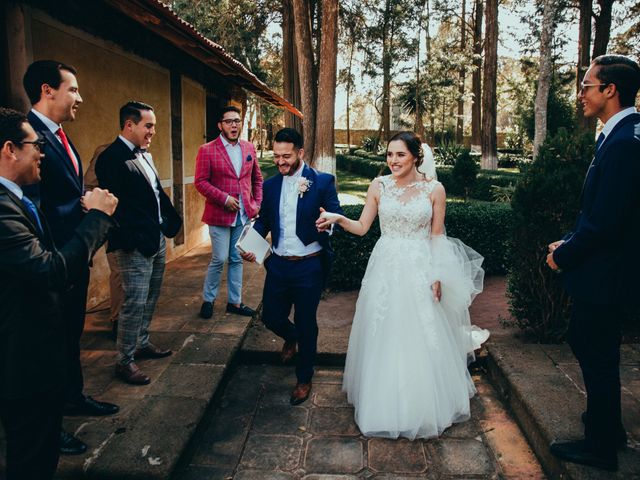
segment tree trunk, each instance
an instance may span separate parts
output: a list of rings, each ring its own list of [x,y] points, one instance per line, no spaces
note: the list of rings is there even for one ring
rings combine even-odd
[[[306,153],[306,161],[311,161],[315,146],[316,96],[316,81],[314,71],[314,56],[311,32],[311,13],[309,0],[292,0],[294,13],[295,25],[296,55],[298,62],[298,67],[302,112],[304,116],[303,123],[303,135],[304,149]]]
[[[600,13],[595,19],[595,28],[594,37],[592,58],[595,58],[606,53],[610,37],[612,18],[612,6],[615,0],[597,0],[600,7]]]
[[[552,48],[555,26],[555,19],[558,6],[558,0],[545,0],[544,6],[540,44],[540,62],[537,92],[535,102],[535,132],[533,146],[533,155],[535,159],[547,135],[547,106],[552,74]]]
[[[578,59],[576,85],[576,106],[577,122],[580,129],[586,131],[590,130],[590,124],[589,119],[585,118],[583,114],[582,103],[577,99],[580,89],[580,85],[590,64],[591,25],[592,9],[592,0],[580,0],[579,9],[580,7],[579,30]]]
[[[300,82],[297,64],[295,34],[293,12],[292,0],[283,0],[282,17],[282,22],[283,44],[282,51],[283,59],[282,63],[283,75],[283,96],[295,106],[300,109],[301,108],[300,89]],[[284,116],[285,126],[302,132],[302,123],[299,117],[285,110]]]
[[[464,66],[461,66],[459,74],[458,97],[456,131],[456,144],[463,144],[464,116],[464,105],[465,83],[466,70]],[[461,53],[464,54],[466,47],[466,0],[462,0],[462,11],[460,21],[461,28],[460,47]]]
[[[390,52],[391,50],[391,37],[389,25],[390,11],[390,0],[386,0],[385,5],[385,18],[383,24],[383,41],[382,64],[383,71],[382,106],[382,116],[381,120],[382,132],[382,136],[381,140],[388,141],[390,137],[390,120],[391,68],[392,61]]]
[[[483,76],[482,109],[482,139],[481,143],[482,149],[481,167],[485,169],[497,169],[497,134],[496,130],[497,118],[497,57],[498,35],[498,0],[487,0],[486,5],[485,28],[486,35],[485,42],[485,54]]]
[[[350,95],[352,87],[352,72],[353,60],[355,49],[355,42],[353,42],[351,46],[350,54],[349,58],[347,78],[346,93],[346,125],[347,147],[350,148],[351,146],[350,123]]]
[[[420,75],[421,63],[420,53],[421,35],[424,17],[423,13],[427,0],[422,0],[421,6],[419,12],[417,41],[416,66],[416,105],[414,119],[414,132],[421,138],[423,142],[427,139],[424,138],[424,126],[422,104],[423,101],[422,96],[422,88]]]
[[[338,0],[322,0],[322,29],[319,60],[317,120],[316,124],[315,151],[311,164],[320,170],[335,175],[336,169],[334,123],[337,69],[338,21]]]
[[[482,65],[482,51],[483,47],[482,36],[483,4],[482,0],[476,0],[474,10],[474,55],[473,64],[474,68],[472,76],[472,91],[473,95],[472,112],[472,138],[471,143],[473,151],[481,151],[481,116],[482,111],[481,106],[481,101],[482,91],[481,87]]]

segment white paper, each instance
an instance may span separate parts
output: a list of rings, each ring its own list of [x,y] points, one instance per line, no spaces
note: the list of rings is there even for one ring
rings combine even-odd
[[[270,245],[257,231],[253,229],[251,223],[247,223],[242,232],[235,246],[241,253],[253,253],[256,257],[256,262],[262,264],[266,256],[270,249]]]

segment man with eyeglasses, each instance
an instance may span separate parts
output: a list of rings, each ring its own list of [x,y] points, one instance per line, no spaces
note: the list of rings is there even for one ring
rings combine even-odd
[[[73,66],[52,60],[38,60],[29,65],[23,77],[23,87],[32,104],[32,108],[26,117],[34,130],[46,141],[43,152],[46,158],[41,173],[42,181],[37,185],[27,187],[26,192],[42,210],[50,226],[55,246],[61,248],[72,238],[84,215],[81,199],[84,194],[82,161],[78,152],[64,130],[65,125],[75,120],[77,111],[83,101],[79,91],[76,70]],[[69,377],[65,410],[65,415],[89,415],[96,416],[111,415],[119,412],[119,407],[111,403],[99,401],[84,394],[84,382],[80,357],[80,339],[84,330],[86,303],[89,280],[89,268],[88,264],[64,293],[63,304],[64,314],[69,320],[67,324],[67,351]],[[62,430],[60,442],[61,454],[83,454],[88,447],[72,434]],[[32,351],[26,350],[25,355],[30,355]]]
[[[640,66],[630,58],[620,55],[603,55],[594,59],[584,77],[579,95],[585,117],[597,117],[604,125],[596,144],[595,156],[586,175],[581,198],[581,207],[574,230],[562,239],[550,244],[547,262],[551,269],[562,271],[564,287],[573,300],[567,336],[570,346],[580,365],[587,394],[587,409],[582,414],[585,438],[578,441],[556,442],[551,445],[551,453],[566,461],[593,466],[612,471],[618,469],[617,450],[626,447],[627,436],[621,420],[621,393],[619,369],[620,357],[621,321],[630,310],[640,307],[640,257],[638,250],[640,234],[640,116],[634,105],[640,85]]]
[[[103,243],[113,223],[110,217],[116,209],[117,199],[106,190],[97,189],[83,196],[81,202],[87,212],[66,243],[58,248],[55,243],[53,230],[44,214],[26,194],[23,187],[40,182],[41,166],[49,160],[42,153],[46,141],[38,136],[23,113],[0,107],[0,419],[6,435],[6,479],[51,479],[58,463],[66,380],[69,376],[66,345],[69,340],[66,331],[71,320],[65,314],[63,303],[66,289],[83,275],[91,257]]]
[[[234,106],[226,106],[221,111],[218,124],[220,135],[212,141],[201,146],[196,159],[195,187],[205,198],[205,206],[202,221],[208,225],[212,248],[212,255],[204,282],[203,301],[199,314],[202,319],[210,319],[213,314],[213,306],[218,294],[224,264],[228,261],[227,284],[228,294],[226,312],[246,316],[253,316],[255,311],[242,303],[242,284],[243,262],[235,245],[239,238],[245,225],[258,215],[262,199],[262,187],[263,179],[257,159],[255,147],[249,142],[239,139],[242,128],[242,119],[240,110]]]

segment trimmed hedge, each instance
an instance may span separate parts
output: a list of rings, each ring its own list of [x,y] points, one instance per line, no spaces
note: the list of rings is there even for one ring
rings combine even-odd
[[[487,274],[504,274],[507,269],[507,261],[509,257],[509,245],[512,226],[512,213],[509,205],[501,203],[469,202],[447,202],[446,226],[448,235],[459,239],[485,257],[483,267]],[[372,249],[381,234],[377,218],[366,236],[360,237],[338,229],[332,238],[332,244],[335,251],[335,259],[329,282],[330,287],[337,290],[359,289]],[[364,205],[348,205],[343,207],[346,217],[354,219],[359,218]]]
[[[491,170],[480,170],[473,185],[469,194],[470,198],[487,201],[493,201],[493,196],[491,186],[496,185],[504,188],[510,184],[516,185],[521,175],[520,173]],[[383,158],[376,160],[355,155],[339,155],[336,156],[336,165],[339,170],[348,171],[372,179],[379,175],[385,175],[390,173]],[[438,180],[443,184],[448,195],[457,196],[464,196],[464,186],[458,184],[453,180],[452,173],[452,167],[444,166],[438,166],[437,169]]]

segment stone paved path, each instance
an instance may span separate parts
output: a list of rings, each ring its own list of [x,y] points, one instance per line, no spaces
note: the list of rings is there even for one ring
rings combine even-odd
[[[301,406],[291,407],[287,401],[294,375],[291,367],[243,364],[237,367],[223,393],[205,416],[179,471],[173,478],[177,480],[231,479],[244,480],[348,480],[362,478],[397,480],[413,478],[446,479],[543,479],[544,475],[518,427],[508,414],[481,372],[475,372],[474,379],[480,394],[472,400],[472,420],[449,428],[440,439],[410,441],[362,437],[353,419],[353,411],[341,390],[342,368],[319,368],[315,375],[312,396]]]

